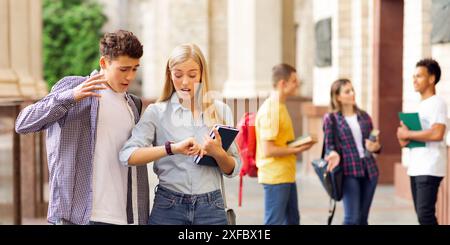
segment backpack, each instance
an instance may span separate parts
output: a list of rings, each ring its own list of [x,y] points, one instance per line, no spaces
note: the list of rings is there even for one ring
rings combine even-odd
[[[142,110],[142,100],[137,96],[133,94],[129,93],[128,94],[135,104],[137,108],[139,116],[140,114],[141,116]]]
[[[236,142],[239,148],[239,152],[242,164],[242,167],[240,171],[239,197],[238,200],[239,206],[242,206],[242,196],[243,178],[246,174],[250,177],[257,177],[256,154],[256,138],[255,123],[256,113],[246,112],[237,125],[239,132],[236,138]]]

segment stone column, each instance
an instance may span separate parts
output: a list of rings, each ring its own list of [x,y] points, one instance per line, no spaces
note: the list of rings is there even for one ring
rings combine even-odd
[[[299,77],[303,83],[302,87],[300,89],[300,94],[305,97],[312,97],[313,91],[313,80],[314,82],[313,72],[315,64],[314,59],[315,54],[314,43],[314,30],[313,7],[313,0],[296,0],[296,4],[295,11],[296,9],[295,18],[297,27],[296,34],[296,66],[297,72]]]
[[[18,85],[18,78],[16,74],[12,68],[10,59],[11,55],[10,48],[10,40],[9,36],[10,32],[10,20],[9,16],[10,8],[9,10],[10,0],[0,0],[0,97],[19,97],[20,93]]]
[[[210,56],[209,65],[210,69],[211,89],[218,91],[222,91],[226,80],[228,75],[228,52],[229,48],[228,43],[228,14],[227,5],[228,0],[210,0],[210,24],[209,31],[210,39],[209,48]]]
[[[371,78],[369,75],[370,65],[370,59],[369,32],[373,32],[373,28],[369,23],[369,18],[373,15],[368,15],[372,13],[369,9],[369,1],[352,0],[352,13],[351,30],[353,31],[352,42],[353,43],[352,47],[352,81],[355,89],[358,106],[370,112],[372,107],[371,100],[372,102],[372,93],[370,93],[372,87]]]
[[[21,95],[32,97],[36,92],[33,78],[31,72],[31,61],[30,56],[31,54],[30,45],[31,47],[30,38],[31,29],[29,24],[30,18],[29,4],[27,0],[19,0],[15,1],[9,1],[10,31],[9,35],[10,41],[10,48],[11,54],[10,59],[12,68],[16,73],[19,79],[19,87]]]
[[[31,42],[30,45],[30,73],[34,80],[35,90],[36,92],[35,97],[40,98],[44,97],[48,92],[47,85],[43,79],[43,73],[42,36],[43,29],[42,12],[42,0],[29,0],[29,20],[30,32],[29,34]]]
[[[315,23],[323,19],[332,18],[332,65],[328,67],[314,67],[314,82],[313,101],[315,105],[329,105],[329,94],[328,92],[332,82],[340,77],[352,79],[352,5],[352,0],[317,0],[313,2],[313,10]],[[327,93],[324,93],[324,88],[326,88]]]
[[[248,0],[244,1],[236,0],[229,0],[228,3],[228,68],[228,79],[224,86],[224,96],[229,97],[256,97],[259,93],[266,94],[272,89],[271,76],[271,68],[276,64],[284,61],[283,58],[288,58],[283,51],[283,44],[288,42],[283,37],[283,23],[288,23],[287,30],[294,31],[294,27],[293,14],[288,17],[293,19],[289,23],[283,19],[283,7],[293,3],[276,0]],[[288,11],[293,11],[292,6]],[[296,60],[290,60],[292,63]]]
[[[41,1],[23,0],[9,0],[9,35],[6,36],[9,37],[10,63],[12,69],[17,74],[19,90],[21,96],[31,98],[37,98],[45,93],[42,83],[42,72],[39,67],[41,67],[41,45],[42,41],[40,33],[42,29],[41,24],[42,20],[41,15],[42,7],[36,7],[41,5]]]
[[[164,84],[165,72],[165,67],[171,51],[178,45],[183,43],[190,42],[197,44],[200,48],[209,62],[209,0],[198,0],[194,1],[184,0],[154,0],[152,1],[143,1],[142,6],[143,29],[144,55],[141,62],[144,64],[143,75],[143,95],[145,98],[154,99],[160,96]]]

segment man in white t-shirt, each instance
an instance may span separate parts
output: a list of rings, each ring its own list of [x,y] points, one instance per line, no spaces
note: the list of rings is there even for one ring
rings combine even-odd
[[[438,63],[432,59],[423,59],[416,64],[416,69],[413,77],[415,91],[420,93],[421,99],[418,112],[423,131],[410,131],[402,122],[397,131],[397,136],[400,144],[403,148],[408,144],[410,140],[425,142],[427,146],[423,147],[413,148],[409,150],[408,174],[410,177],[414,204],[420,225],[438,225],[435,213],[435,208],[439,186],[441,181],[446,174],[447,152],[447,148],[444,139],[447,123],[447,107],[444,100],[436,95],[435,85],[439,82],[441,75],[441,70]]]

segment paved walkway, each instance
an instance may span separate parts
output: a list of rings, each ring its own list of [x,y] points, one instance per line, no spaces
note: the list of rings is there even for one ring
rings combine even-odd
[[[305,174],[300,163],[297,178],[297,182],[299,202],[299,207],[302,225],[319,225],[326,224],[328,213],[329,198],[320,183],[317,176],[313,173],[309,174]],[[401,224],[408,225],[413,225],[417,224],[412,202],[394,196],[394,187],[391,185],[379,185],[376,191],[369,218],[369,224],[376,225],[397,225]],[[237,214],[237,220],[238,224],[263,224],[263,218],[264,209],[263,198],[263,190],[262,185],[258,184],[256,178],[244,177],[244,183],[243,202],[242,207],[237,207],[238,194],[238,178],[226,181],[227,187],[227,198]],[[343,220],[343,209],[342,202],[339,202],[337,206],[333,224],[341,224]]]
[[[376,191],[369,219],[369,224],[376,225],[417,225],[416,218],[411,201],[395,197],[394,193],[394,189],[392,185],[379,185]],[[301,215],[301,225],[319,225],[326,224],[328,210],[329,200],[316,175],[310,174],[305,174],[301,163],[298,170],[297,181],[299,200],[299,207]],[[245,177],[244,182],[243,203],[242,207],[238,207],[238,193],[239,177],[231,179],[225,178],[228,205],[235,210],[237,217],[237,223],[243,225],[258,225],[263,224],[264,205],[263,202],[263,190],[261,185],[257,183],[256,178]],[[343,211],[342,202],[339,202],[336,211],[335,218],[333,224],[341,224],[343,217]],[[27,219],[22,222],[25,224],[46,224],[45,219]],[[152,190],[157,181],[153,173],[149,176]],[[151,200],[153,200],[153,193],[151,193]]]

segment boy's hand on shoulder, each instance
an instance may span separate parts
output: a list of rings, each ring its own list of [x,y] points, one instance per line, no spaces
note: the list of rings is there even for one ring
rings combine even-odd
[[[107,88],[107,80],[104,79],[104,75],[102,74],[98,74],[96,75],[91,77],[73,89],[73,93],[75,101],[78,102],[88,97],[101,97],[101,95],[93,91],[98,90],[102,90]]]

